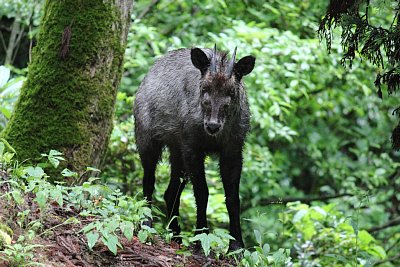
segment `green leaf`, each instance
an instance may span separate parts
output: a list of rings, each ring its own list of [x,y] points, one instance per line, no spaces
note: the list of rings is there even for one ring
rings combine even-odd
[[[118,254],[117,253],[117,245],[121,246],[122,245],[118,242],[118,238],[117,236],[113,234],[109,234],[105,239],[103,235],[103,242],[114,255]]]
[[[296,223],[300,221],[308,212],[308,210],[303,209],[301,210],[300,210],[297,212],[293,218],[293,223]]]
[[[324,209],[318,206],[316,206],[312,208],[313,210],[317,212],[321,215],[323,216],[319,217],[317,218],[320,219],[321,219],[326,217],[327,213]]]
[[[96,228],[96,223],[93,222],[89,224],[84,227],[79,231],[85,233],[86,233],[90,231],[95,228]]]
[[[59,189],[55,188],[52,190],[50,190],[50,195],[53,199],[54,200],[57,202],[60,207],[63,207],[63,197],[62,193]]]
[[[259,266],[257,265],[260,261],[259,254],[255,251],[251,253],[251,259],[250,257],[252,265],[253,266]]]
[[[279,250],[277,251],[272,255],[274,263],[284,263],[284,262],[286,258],[285,253],[284,255],[285,250],[283,248],[279,248]]]
[[[90,231],[92,232],[89,232],[85,234],[87,238],[88,242],[88,246],[91,251],[92,249],[96,243],[99,238],[99,236],[100,236],[98,232]]]
[[[356,236],[358,235],[358,229],[359,231],[358,225],[358,221],[354,220],[353,221],[353,217],[350,221],[350,224],[352,227]]]
[[[229,240],[234,240],[234,239],[231,235],[227,233],[227,230],[218,228],[214,230],[213,233],[218,236],[224,239]]]
[[[270,245],[266,243],[267,244],[264,244],[262,249],[263,251],[263,253],[266,257],[270,251]]]
[[[133,236],[134,230],[134,226],[132,222],[128,221],[123,221],[122,223],[121,221],[120,227],[125,237],[130,241],[131,241]]]
[[[138,238],[141,243],[145,243],[147,240],[148,236],[148,232],[142,229],[138,232]]]
[[[36,197],[35,200],[38,204],[41,209],[43,210],[46,206],[48,198],[48,196],[47,192],[41,191],[40,191],[36,193]]]
[[[35,178],[42,178],[44,175],[45,174],[43,169],[40,167],[33,167],[31,166],[26,169],[28,175]]]
[[[6,84],[10,77],[10,69],[9,69],[4,66],[0,66],[0,88],[1,88],[6,85]]]
[[[13,190],[11,193],[12,196],[14,200],[17,204],[22,204],[24,202],[24,198],[21,196],[21,192],[18,190]]]
[[[5,245],[3,244],[9,245],[11,244],[12,238],[9,234],[1,229],[0,230],[0,246]]]
[[[5,146],[3,142],[0,142],[0,160],[4,152]]]
[[[322,255],[324,256],[337,259],[338,260],[346,264],[350,262],[348,259],[340,255],[336,254],[324,254],[326,255]]]
[[[198,234],[190,239],[191,242],[198,241],[200,241],[204,254],[207,256],[209,255],[211,246],[211,240],[207,234],[205,233],[201,233],[203,234]]]
[[[4,107],[0,107],[0,110],[3,115],[8,119],[10,119],[12,112],[8,109]]]
[[[303,226],[301,230],[304,234],[304,239],[307,240],[311,240],[312,238],[316,233],[315,227],[311,221],[310,221],[303,225]]]
[[[360,232],[359,230],[358,236],[360,243],[361,243],[366,246],[367,245],[371,244],[370,243],[375,241],[374,237],[371,236],[367,231],[363,230],[361,230]]]
[[[385,259],[387,256],[386,252],[384,248],[378,245],[373,245],[373,246],[366,251],[369,252],[369,254],[375,255],[379,258],[381,259]]]
[[[10,80],[6,83],[4,87],[5,89],[1,92],[0,93],[0,98],[5,98],[5,99],[9,98],[9,99],[13,97],[18,96],[20,88],[22,87],[23,83],[26,79],[25,77],[18,77]]]
[[[15,154],[13,153],[11,153],[7,152],[3,154],[2,159],[4,162],[9,163],[10,163],[12,158],[13,158]]]
[[[58,162],[60,161],[54,158],[50,158],[49,156],[49,161],[51,165],[55,168],[57,168],[60,162]]]
[[[150,233],[154,234],[158,232],[153,228],[146,225],[143,225],[140,227]]]
[[[98,169],[93,167],[87,167],[86,170],[87,171],[102,172]]]
[[[224,243],[222,239],[218,236],[214,234],[208,234],[208,237],[210,241],[210,243],[214,243],[220,246],[222,246]]]
[[[64,221],[64,224],[79,224],[81,223],[80,220],[75,217],[69,217],[68,219]]]
[[[53,157],[62,155],[62,152],[60,152],[56,150],[50,150],[49,155],[49,156]]]
[[[262,241],[262,237],[260,231],[256,229],[254,229],[254,233],[256,240],[256,241],[261,247]]]
[[[120,221],[117,217],[118,216],[115,216],[105,224],[105,228],[106,227],[108,232],[112,233],[113,232],[118,228]]]
[[[0,137],[0,141],[5,144],[5,145],[7,148],[8,149],[15,154],[17,154],[17,153],[13,147],[5,140],[7,139],[1,138]]]
[[[65,168],[61,173],[64,177],[77,177],[78,175],[77,173],[69,170],[70,169]]]

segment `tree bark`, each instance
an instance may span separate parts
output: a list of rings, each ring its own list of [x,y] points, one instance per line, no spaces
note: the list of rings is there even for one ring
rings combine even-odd
[[[95,0],[91,1],[73,0],[57,1],[47,0],[44,6],[44,13],[36,46],[33,51],[27,79],[11,119],[2,135],[16,149],[18,158],[22,160],[28,159],[35,161],[41,154],[53,149],[63,152],[67,163],[63,165],[76,172],[80,175],[84,173],[87,166],[99,167],[103,153],[105,152],[112,128],[113,115],[117,89],[122,74],[123,60],[130,21],[130,15],[132,0]]]

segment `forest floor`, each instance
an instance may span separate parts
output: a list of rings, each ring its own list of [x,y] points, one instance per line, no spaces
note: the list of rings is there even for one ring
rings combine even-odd
[[[45,266],[64,266],[68,267],[79,266],[159,266],[163,267],[172,266],[236,266],[232,260],[224,259],[215,259],[211,257],[207,257],[201,252],[197,252],[189,251],[190,256],[186,256],[179,253],[179,245],[173,242],[170,245],[158,237],[155,237],[152,243],[144,244],[135,237],[130,241],[124,238],[119,239],[124,249],[119,249],[116,256],[111,253],[103,244],[97,244],[91,252],[88,248],[85,235],[79,231],[94,219],[79,216],[78,212],[68,211],[59,207],[57,203],[50,203],[50,208],[45,212],[41,212],[36,202],[33,201],[33,194],[24,196],[24,203],[19,205],[12,202],[5,197],[1,197],[6,195],[10,190],[9,183],[0,183],[0,219],[0,223],[7,226],[12,229],[12,244],[15,244],[21,235],[28,236],[28,232],[29,226],[32,226],[32,222],[41,222],[40,231],[25,245],[33,244],[41,246],[32,250],[33,254],[31,262],[41,263]],[[20,215],[18,218],[18,212],[22,212],[28,209],[30,212],[24,220],[24,225],[20,226],[17,222],[21,222]],[[72,217],[78,218],[79,223],[75,224],[63,224],[67,219]],[[8,180],[4,172],[0,171],[0,182]],[[0,259],[0,267],[12,265]],[[0,258],[3,252],[0,249]]]

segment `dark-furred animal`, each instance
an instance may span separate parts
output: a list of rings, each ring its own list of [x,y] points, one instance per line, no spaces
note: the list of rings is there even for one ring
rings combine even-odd
[[[240,211],[239,186],[242,167],[242,151],[246,135],[249,130],[250,113],[245,89],[241,77],[250,73],[254,69],[255,60],[254,56],[247,56],[235,62],[236,47],[230,60],[226,53],[219,52],[215,49],[202,49],[196,48],[171,51],[164,56],[157,60],[142,82],[137,92],[134,106],[135,132],[137,145],[144,171],[143,184],[143,194],[151,204],[155,180],[155,170],[164,146],[168,147],[170,153],[171,175],[170,182],[164,195],[169,219],[179,215],[180,196],[185,184],[181,178],[188,177],[192,181],[197,210],[196,233],[207,232],[206,211],[209,193],[206,181],[204,166],[205,155],[214,154],[219,155],[219,166],[226,198],[226,203],[230,221],[230,233],[235,239],[230,241],[230,249],[234,250],[243,246],[240,224]],[[177,236],[180,232],[180,227],[176,218],[170,222],[170,228]]]

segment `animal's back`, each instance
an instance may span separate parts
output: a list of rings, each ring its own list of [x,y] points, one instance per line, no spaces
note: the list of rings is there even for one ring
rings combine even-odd
[[[157,60],[142,82],[137,92],[134,109],[136,136],[140,139],[154,139],[168,143],[169,139],[177,139],[184,124],[190,118],[194,124],[197,119],[192,117],[196,110],[197,105],[191,105],[192,101],[198,101],[198,91],[200,76],[199,70],[195,68],[191,62],[190,55],[190,49],[181,49],[172,51]],[[199,124],[201,124],[201,117],[199,117]]]

